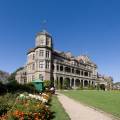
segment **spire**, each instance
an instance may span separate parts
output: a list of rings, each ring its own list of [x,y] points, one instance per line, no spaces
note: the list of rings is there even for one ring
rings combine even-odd
[[[46,32],[47,26],[46,28],[47,20],[43,20],[41,23],[41,30],[44,32]]]
[[[41,26],[40,29],[41,27],[41,31],[36,34],[36,36],[42,35],[46,35],[51,37],[51,33],[50,35],[47,31],[47,27],[46,26],[47,20],[44,20],[40,22]]]

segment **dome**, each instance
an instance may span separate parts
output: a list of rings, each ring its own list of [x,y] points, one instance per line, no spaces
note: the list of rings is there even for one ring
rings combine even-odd
[[[43,35],[52,36],[45,30],[40,31],[42,32],[38,32],[36,36]]]

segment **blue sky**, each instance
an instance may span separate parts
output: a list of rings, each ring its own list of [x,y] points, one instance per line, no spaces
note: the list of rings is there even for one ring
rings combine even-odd
[[[26,63],[26,53],[29,48],[34,47],[35,41],[35,36],[37,32],[41,31],[41,23],[44,19],[48,21],[46,25],[47,31],[52,34],[55,48],[59,50],[67,51],[71,51],[75,56],[82,54],[87,54],[98,66],[98,70],[100,73],[113,76],[114,81],[120,81],[120,22],[120,0],[0,0],[0,69],[5,71],[12,72],[18,68]]]

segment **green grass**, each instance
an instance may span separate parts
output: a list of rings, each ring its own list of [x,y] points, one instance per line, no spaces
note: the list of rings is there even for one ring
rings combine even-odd
[[[92,106],[96,108],[100,109],[106,112],[113,114],[113,115],[119,117],[120,119],[120,92],[118,91],[110,91],[112,92],[106,91],[98,91],[90,90],[92,91],[88,90],[72,90],[68,91],[63,91],[61,92],[68,96],[76,100],[86,104],[90,106]]]
[[[57,96],[54,96],[52,97],[51,106],[52,104],[51,109],[54,113],[55,111],[54,116],[55,116],[53,120],[70,120],[69,117],[65,111],[60,103],[57,98]]]

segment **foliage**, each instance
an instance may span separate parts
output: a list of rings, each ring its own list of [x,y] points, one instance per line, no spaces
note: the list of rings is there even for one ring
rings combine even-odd
[[[44,86],[49,88],[51,85],[51,81],[49,80],[44,80]]]
[[[10,93],[23,92],[31,92],[29,93],[37,92],[35,89],[34,85],[31,83],[27,84],[23,84],[23,85],[18,83],[14,80],[15,81],[10,81],[9,83],[5,84],[0,83],[0,95],[4,94],[8,92]]]
[[[20,94],[20,97],[17,97],[17,98],[14,104],[11,109],[6,113],[8,114],[2,115],[0,119],[3,120],[40,120],[40,119],[44,120],[48,120],[48,119],[50,120],[52,117],[52,113],[46,105],[41,102],[43,101],[27,96],[29,94],[25,93],[24,94]],[[50,99],[48,97],[49,97],[51,97],[49,95],[44,93],[43,95],[44,99]],[[37,97],[39,96],[35,96],[34,95],[32,96]],[[47,96],[47,97],[47,98],[44,97]]]
[[[18,71],[23,69],[23,67],[18,68],[15,72],[11,73],[12,74],[8,77],[8,81],[14,81],[15,79],[16,74]]]
[[[93,90],[97,89],[93,86],[91,86],[87,88],[89,89],[87,90]]]
[[[0,117],[2,114],[6,114],[8,110],[10,110],[12,106],[13,105],[17,95],[17,93],[15,94],[8,93],[2,96],[0,96]]]
[[[70,87],[69,83],[67,79],[65,79],[64,82],[64,87],[62,88],[67,89]]]
[[[59,79],[58,84],[58,89],[62,89],[62,86]]]
[[[7,92],[6,86],[4,84],[3,85],[1,81],[0,84],[0,95],[5,93],[6,92]]]

